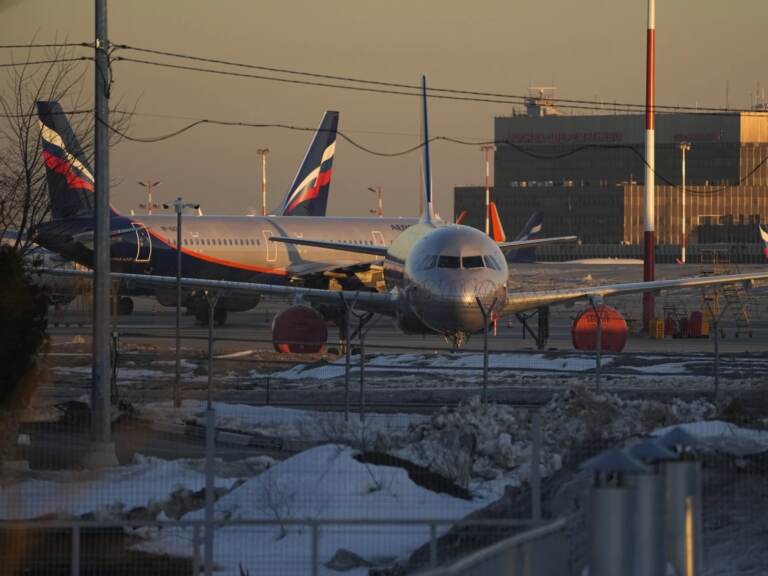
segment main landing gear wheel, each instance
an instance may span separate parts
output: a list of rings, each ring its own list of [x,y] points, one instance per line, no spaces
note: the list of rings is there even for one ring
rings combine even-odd
[[[195,312],[196,324],[203,326],[207,326],[209,322],[209,306],[206,301],[199,303]],[[228,317],[227,309],[223,308],[214,308],[214,322],[216,326],[221,326],[225,325]]]
[[[134,303],[131,297],[120,297],[117,304],[117,314],[123,316],[128,316],[132,314],[134,310]]]

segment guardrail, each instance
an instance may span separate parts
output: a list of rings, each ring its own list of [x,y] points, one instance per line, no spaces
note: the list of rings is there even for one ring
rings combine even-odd
[[[422,576],[567,576],[569,569],[568,562],[569,552],[566,532],[566,519],[559,519],[547,525],[533,528],[521,534],[515,535],[471,554],[448,566],[423,572]]]
[[[99,531],[120,530],[133,530],[146,528],[187,530],[191,532],[189,555],[191,562],[190,571],[193,576],[199,576],[203,563],[201,550],[204,546],[204,535],[206,530],[211,529],[215,531],[230,527],[247,528],[275,528],[286,529],[291,527],[308,528],[310,532],[308,555],[310,574],[317,576],[320,572],[321,563],[330,559],[321,557],[320,543],[324,529],[379,527],[424,527],[428,532],[428,568],[436,568],[439,561],[439,528],[454,527],[481,529],[488,528],[496,535],[499,529],[534,528],[508,541],[525,542],[534,538],[538,540],[545,536],[562,530],[561,523],[557,522],[543,528],[536,528],[541,525],[530,520],[406,518],[400,519],[353,518],[349,519],[319,519],[315,518],[287,519],[244,519],[216,521],[209,526],[204,520],[150,521],[55,520],[25,521],[8,520],[0,521],[0,535],[18,531],[28,540],[32,534],[39,535],[46,531],[69,533],[69,542],[58,546],[59,558],[47,559],[56,563],[60,573],[61,565],[68,562],[70,576],[78,576],[82,573],[92,573],[91,559],[83,553],[83,538],[85,534],[96,535]],[[3,568],[22,573],[27,566],[12,566],[6,557]],[[237,562],[238,558],[225,558],[230,562]],[[495,551],[497,544],[489,548]],[[225,560],[219,557],[214,562]]]

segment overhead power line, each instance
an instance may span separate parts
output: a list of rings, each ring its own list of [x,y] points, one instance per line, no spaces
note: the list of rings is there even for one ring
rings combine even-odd
[[[294,69],[253,64],[155,49],[145,48],[121,44],[113,44],[114,48],[185,60],[255,70],[342,82],[346,82],[409,91],[404,95],[420,95],[420,86],[412,84],[304,71]],[[478,98],[460,98],[468,100],[497,103],[512,103],[523,104],[530,99],[530,95],[524,95],[484,91],[434,87],[430,87],[427,94],[431,97],[438,97],[438,93]],[[626,111],[641,112],[645,110],[645,104],[619,102],[609,103],[602,101],[585,99],[551,98],[555,104],[570,108],[610,111]],[[117,60],[160,66],[175,67],[186,70],[213,73],[217,73],[268,80],[289,82],[291,80],[272,77],[245,75],[219,70],[189,66],[185,67],[159,62],[117,56]],[[754,110],[711,107],[668,105],[654,105],[655,110],[660,112],[733,113],[748,113]],[[351,89],[361,89],[356,87],[323,84],[314,85]],[[398,91],[385,93],[404,94]],[[293,79],[292,83],[302,83]]]
[[[65,116],[72,115],[93,114],[93,109],[79,109],[81,110],[59,111],[51,111],[47,114],[54,115],[58,115]],[[4,113],[0,114],[0,118],[24,118],[36,116],[37,113],[35,111],[31,111],[26,114],[6,114]]]
[[[0,49],[28,49],[51,48],[81,47],[89,48],[93,48],[93,43],[83,42],[78,43],[42,43],[20,44],[0,44]]]
[[[20,62],[16,63],[0,63],[0,68],[18,67],[22,67],[35,65],[52,64],[66,63],[82,61],[93,61],[92,57],[82,56],[84,57],[63,58]]]

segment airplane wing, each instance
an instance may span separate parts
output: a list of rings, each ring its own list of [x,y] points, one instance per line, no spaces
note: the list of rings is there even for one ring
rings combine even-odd
[[[344,302],[360,309],[392,317],[396,313],[397,293],[391,292],[386,293],[362,291],[340,291],[292,286],[191,278],[181,277],[181,283],[186,287],[240,293],[255,293],[297,298],[312,302],[340,305]],[[111,272],[110,277],[114,280],[121,280],[138,284],[148,284],[170,286],[176,286],[177,279],[172,276],[162,276]],[[35,271],[61,276],[93,277],[93,271],[62,270],[42,268]]]
[[[277,236],[273,236],[268,240],[288,244],[303,245],[342,251],[360,253],[378,256],[382,258],[386,257],[388,249],[384,246],[360,245],[348,243],[329,241],[313,240],[301,238],[297,238]]]
[[[361,263],[358,261],[351,261],[339,260],[332,262],[318,262],[314,261],[288,265],[286,269],[291,276],[299,277],[330,272],[353,272],[371,268],[372,266],[381,265],[381,261],[376,261]]]
[[[757,280],[768,279],[768,272],[728,275],[692,277],[668,280],[614,284],[590,287],[570,288],[546,291],[524,292],[509,292],[507,303],[502,312],[502,316],[531,309],[541,306],[563,303],[592,298],[598,298],[651,291],[656,292],[671,289],[680,289],[738,283],[742,283],[750,287]]]
[[[561,237],[555,237],[521,240],[498,243],[499,248],[505,253],[508,251],[523,248],[533,247],[552,243],[571,242],[578,241],[578,236],[563,236]]]

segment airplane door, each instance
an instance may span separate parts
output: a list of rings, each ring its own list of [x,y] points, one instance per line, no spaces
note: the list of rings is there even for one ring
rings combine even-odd
[[[382,232],[378,231],[372,231],[372,235],[374,243],[374,245],[381,246],[386,246],[384,238]]]
[[[277,245],[275,242],[271,242],[270,239],[274,234],[272,230],[263,230],[262,233],[264,238],[266,253],[266,262],[276,262],[277,258]]]
[[[136,233],[137,239],[137,253],[135,259],[136,263],[144,263],[149,262],[151,258],[152,248],[151,237],[145,225],[133,223],[132,225]]]

